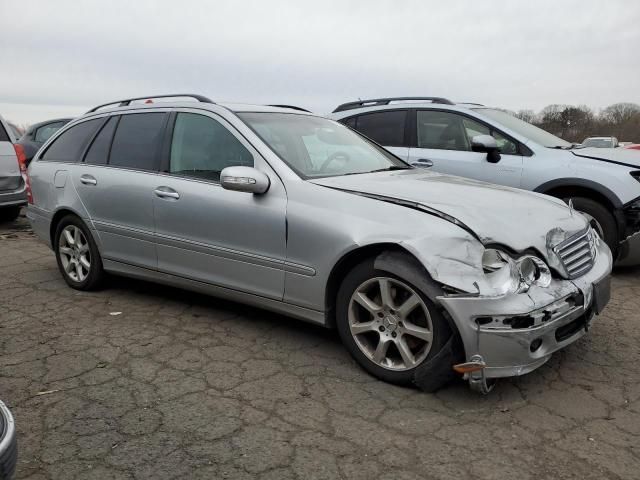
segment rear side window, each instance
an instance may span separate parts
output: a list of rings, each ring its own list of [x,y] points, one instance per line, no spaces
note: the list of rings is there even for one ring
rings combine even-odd
[[[85,163],[101,165],[107,163],[112,140],[118,120],[118,117],[110,117],[93,141],[84,159]]]
[[[209,117],[203,115],[187,113],[178,113],[176,118],[171,146],[170,163],[170,172],[177,175],[219,181],[221,171],[228,166],[254,166],[253,156],[229,130],[217,121]]]
[[[47,149],[40,160],[49,161],[60,161],[73,162],[78,161],[81,154],[103,119],[94,119],[75,125],[61,134]]]
[[[371,113],[358,116],[355,125],[355,129],[362,133],[367,137],[384,146],[405,146],[405,129],[407,114],[407,110],[397,111],[394,110]],[[347,120],[346,125],[354,128],[353,123]]]
[[[161,141],[166,114],[159,112],[154,113],[130,114],[121,117],[116,130],[111,149],[109,165],[144,170],[157,170],[159,165],[158,161]]]

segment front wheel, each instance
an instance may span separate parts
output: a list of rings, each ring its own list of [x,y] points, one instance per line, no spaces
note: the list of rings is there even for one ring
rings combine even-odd
[[[592,227],[610,248],[613,254],[615,260],[618,247],[618,234],[616,222],[612,214],[601,204],[588,198],[582,197],[571,197],[574,208],[585,216]]]
[[[388,272],[375,269],[373,259],[357,265],[345,278],[339,290],[336,305],[337,325],[340,336],[345,346],[357,362],[371,374],[385,381],[396,384],[415,384],[426,390],[437,390],[453,377],[452,362],[445,361],[431,362],[452,339],[452,332],[447,322],[435,305],[422,291],[403,279]]]
[[[91,290],[98,287],[104,276],[101,258],[96,244],[89,230],[81,220],[73,215],[69,215],[61,220],[56,229],[54,248],[59,269],[66,283],[73,288],[80,290]]]

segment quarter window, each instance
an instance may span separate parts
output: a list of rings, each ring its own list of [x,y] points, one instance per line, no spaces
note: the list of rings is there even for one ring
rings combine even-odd
[[[109,165],[145,170],[157,170],[158,166],[159,150],[166,114],[159,112],[154,113],[134,114],[123,115],[118,124],[113,141],[109,161]]]
[[[111,143],[116,126],[118,117],[110,117],[91,144],[84,159],[85,163],[101,165],[102,164],[106,164],[108,159]]]
[[[102,121],[102,119],[95,119],[76,124],[64,132],[57,138],[53,142],[46,150],[41,159],[45,161],[62,161],[73,162],[77,161],[89,141]]]
[[[209,117],[203,115],[187,113],[177,113],[173,134],[170,157],[170,172],[177,175],[219,181],[221,171],[225,168],[231,166],[254,166],[253,156],[227,128],[217,121]]]
[[[407,110],[395,111],[384,111],[361,115],[357,117],[355,128],[365,136],[384,146],[405,146],[404,138],[405,136],[405,128],[407,116]],[[346,123],[353,128],[353,125],[347,121]]]

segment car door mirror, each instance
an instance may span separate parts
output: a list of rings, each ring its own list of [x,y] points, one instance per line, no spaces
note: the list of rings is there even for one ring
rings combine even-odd
[[[270,186],[270,179],[266,174],[252,167],[240,166],[225,167],[220,174],[221,185],[224,189],[249,193],[260,194],[266,193]]]
[[[479,135],[473,137],[471,141],[471,147],[474,152],[482,152],[487,153],[487,161],[492,163],[496,163],[501,159],[499,148],[496,141],[492,136],[488,135]]]

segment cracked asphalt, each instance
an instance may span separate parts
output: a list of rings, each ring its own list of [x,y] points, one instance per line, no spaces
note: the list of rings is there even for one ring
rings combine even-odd
[[[18,479],[372,479],[620,479],[640,479],[640,269],[619,270],[614,277],[612,299],[603,316],[595,319],[591,333],[559,354],[539,370],[521,378],[500,382],[486,398],[474,394],[461,381],[433,395],[389,385],[371,378],[352,361],[333,332],[253,308],[184,291],[115,277],[100,292],[84,293],[68,288],[58,273],[53,253],[36,241],[23,219],[0,227],[0,395],[16,416],[19,450]]]

